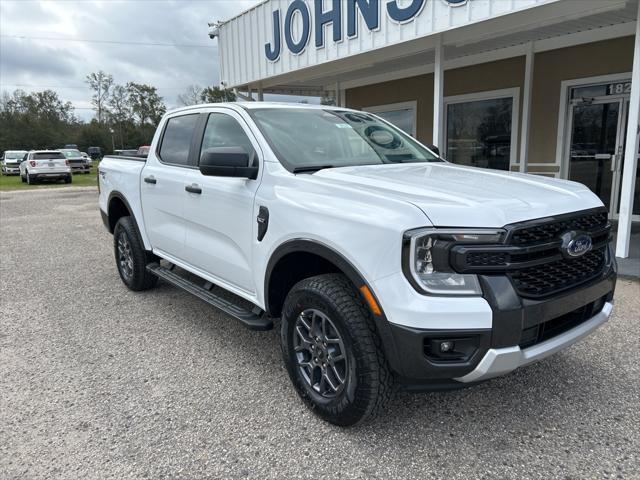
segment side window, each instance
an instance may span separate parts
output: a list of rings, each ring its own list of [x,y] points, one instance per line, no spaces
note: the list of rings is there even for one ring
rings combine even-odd
[[[208,149],[222,147],[242,147],[249,156],[250,161],[249,166],[257,161],[255,149],[253,147],[250,140],[238,122],[229,115],[220,113],[213,113],[209,115],[205,129],[200,154],[200,158]]]
[[[159,153],[161,161],[172,164],[183,165],[188,165],[189,151],[193,134],[196,124],[198,118],[198,114],[188,114],[190,115],[179,116],[171,118],[167,121]]]

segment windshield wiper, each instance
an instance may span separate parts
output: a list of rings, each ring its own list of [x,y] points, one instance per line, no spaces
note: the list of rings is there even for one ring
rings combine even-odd
[[[315,165],[311,166],[304,166],[296,167],[293,169],[293,173],[314,173],[322,169],[333,168],[334,168],[334,165]]]

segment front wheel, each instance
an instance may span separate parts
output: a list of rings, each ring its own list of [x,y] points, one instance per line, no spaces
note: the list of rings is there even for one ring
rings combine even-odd
[[[284,360],[290,377],[298,393],[312,411],[330,423],[342,426],[351,426],[375,417],[392,395],[393,379],[384,355],[381,343],[370,315],[356,290],[347,278],[338,274],[328,274],[305,279],[294,286],[288,295],[283,309],[281,339]]]
[[[145,250],[132,217],[127,216],[119,219],[114,229],[114,253],[118,271],[123,282],[130,290],[139,291],[150,289],[156,285],[158,277],[149,272],[146,268],[147,264],[158,260],[152,253]]]

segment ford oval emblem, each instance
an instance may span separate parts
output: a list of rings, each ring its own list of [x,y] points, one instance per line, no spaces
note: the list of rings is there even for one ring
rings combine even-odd
[[[593,245],[592,238],[588,235],[582,234],[575,237],[569,241],[566,247],[566,253],[571,257],[579,257],[585,254],[591,250]]]

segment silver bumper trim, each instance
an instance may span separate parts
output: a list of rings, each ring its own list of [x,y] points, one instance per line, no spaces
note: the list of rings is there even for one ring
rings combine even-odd
[[[520,367],[545,358],[575,343],[588,335],[608,320],[614,305],[608,301],[603,307],[602,311],[580,325],[555,337],[523,350],[516,346],[489,350],[474,370],[466,375],[456,378],[457,381],[465,383],[481,381],[508,373]]]

